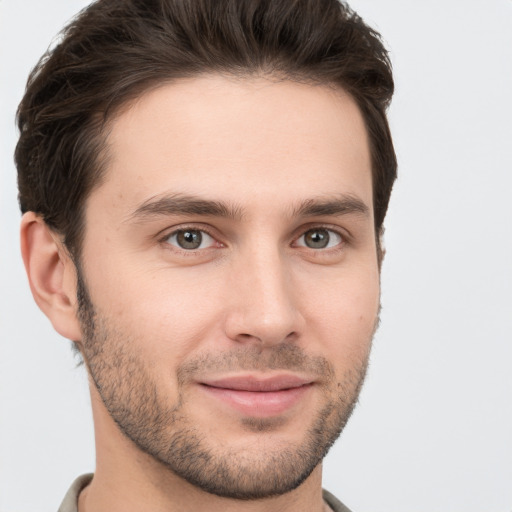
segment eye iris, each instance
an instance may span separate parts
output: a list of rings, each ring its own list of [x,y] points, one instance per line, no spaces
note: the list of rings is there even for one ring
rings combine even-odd
[[[307,247],[318,249],[325,248],[328,244],[330,239],[328,231],[324,229],[318,229],[309,231],[305,235],[305,243]]]
[[[195,249],[199,248],[202,242],[202,235],[200,231],[194,230],[185,230],[177,232],[176,239],[179,246],[185,249]]]

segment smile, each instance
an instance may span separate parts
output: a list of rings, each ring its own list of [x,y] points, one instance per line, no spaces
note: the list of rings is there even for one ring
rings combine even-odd
[[[264,379],[248,376],[233,377],[218,379],[201,383],[201,388],[213,398],[221,401],[246,416],[262,418],[271,417],[284,413],[298,403],[310,390],[313,384],[312,380],[306,380],[295,376],[283,375]]]

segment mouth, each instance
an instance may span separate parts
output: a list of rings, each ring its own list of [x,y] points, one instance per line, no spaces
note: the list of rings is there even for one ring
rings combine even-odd
[[[264,378],[252,375],[244,375],[201,381],[200,386],[211,398],[218,400],[246,416],[261,418],[276,416],[284,413],[300,402],[310,390],[313,385],[313,381],[293,375],[276,375]]]

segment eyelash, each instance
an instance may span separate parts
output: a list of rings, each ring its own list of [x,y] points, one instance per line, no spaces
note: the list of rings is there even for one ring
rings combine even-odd
[[[328,233],[327,245],[331,242],[332,234],[334,234],[338,241],[334,246],[330,247],[316,247],[318,248],[308,247],[305,243],[297,246],[302,247],[320,252],[324,252],[338,250],[346,243],[346,237],[337,230],[324,226],[315,226],[308,229],[302,233],[299,237],[295,239],[295,244],[309,233],[313,232],[317,232],[324,231]]]
[[[339,252],[348,242],[348,235],[340,232],[339,228],[335,229],[331,226],[323,225],[312,225],[306,229],[302,228],[299,235],[293,239],[292,246],[308,249],[318,253]],[[168,247],[172,246],[173,250],[191,256],[212,248],[208,247],[200,249],[188,249],[182,248],[169,242],[170,238],[176,236],[181,232],[191,231],[203,233],[213,239],[215,243],[220,244],[220,248],[225,247],[223,243],[218,241],[217,236],[212,233],[209,229],[204,226],[189,226],[185,225],[177,228],[171,232],[166,234],[158,241]],[[321,231],[321,230],[333,233],[341,240],[335,246],[326,248],[312,248],[305,245],[294,245],[309,232],[316,230]]]
[[[171,237],[176,236],[181,232],[185,232],[189,231],[196,232],[200,232],[205,234],[214,240],[215,243],[219,244],[223,247],[225,245],[218,241],[217,236],[213,234],[210,230],[203,226],[181,226],[166,234],[160,240],[161,243],[168,247],[171,246],[174,250],[186,255],[191,255],[191,256],[211,248],[211,247],[200,249],[188,249],[182,248],[176,245],[171,244],[169,241]]]

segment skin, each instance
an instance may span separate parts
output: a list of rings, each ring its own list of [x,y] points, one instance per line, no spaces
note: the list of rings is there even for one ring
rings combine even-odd
[[[367,137],[362,117],[352,98],[339,89],[258,78],[239,80],[214,75],[166,84],[141,96],[112,120],[108,140],[108,170],[104,181],[92,192],[86,203],[86,229],[81,260],[81,275],[89,303],[78,312],[76,268],[58,239],[34,213],[25,214],[22,225],[22,250],[34,297],[60,334],[77,341],[89,371],[97,450],[97,466],[94,480],[80,496],[80,511],[249,511],[325,510],[321,494],[321,458],[349,417],[363,380],[379,308],[379,272],[373,216],[371,168]],[[242,411],[213,394],[203,384],[219,378],[238,376],[263,379],[277,376],[295,376],[309,382],[299,397],[281,411],[262,414],[257,407]],[[173,450],[165,450],[181,433],[216,461],[224,461],[241,497],[254,497],[259,485],[269,496],[245,501],[218,490],[213,493],[170,467]],[[177,212],[176,198],[221,202],[229,212]],[[195,251],[179,247],[178,229],[203,233],[203,244]],[[307,246],[318,235],[330,237],[327,248]],[[271,481],[284,477],[283,487],[272,493],[267,476],[273,470]],[[305,445],[311,447],[309,459],[300,454]],[[314,437],[312,431],[317,423],[323,433]],[[306,208],[310,204],[323,204],[323,210]]]

